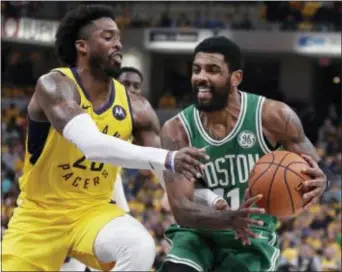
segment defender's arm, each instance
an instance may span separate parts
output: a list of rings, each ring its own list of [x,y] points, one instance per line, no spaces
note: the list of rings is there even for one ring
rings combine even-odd
[[[161,147],[160,134],[160,123],[158,118],[155,112],[148,101],[143,97],[135,95],[136,94],[129,94],[132,106],[133,112],[134,132],[133,130],[134,139],[134,143],[140,145],[144,146]],[[209,206],[214,207],[218,200],[224,200],[217,195],[209,189],[205,188],[201,188],[199,189],[195,189],[194,194],[194,198],[195,202],[198,202]],[[162,171],[154,171],[160,181],[161,185],[165,189],[164,179]]]
[[[141,96],[129,93],[130,100],[132,105],[134,129],[133,129],[134,143],[145,146],[159,147],[161,146],[159,133],[160,127],[159,119],[147,99]],[[202,164],[198,161],[206,157],[205,152],[194,148],[186,147],[173,153],[173,162],[174,164],[171,168],[176,170],[176,172],[185,174],[191,179],[201,174],[193,167],[195,166],[199,167]],[[160,174],[163,169],[159,168],[154,169],[160,180]]]
[[[92,118],[80,108],[75,98],[77,93],[76,87],[72,81],[65,76],[58,72],[53,72],[44,75],[38,80],[35,93],[36,105],[38,105],[45,115],[53,127],[67,139],[76,145],[84,154],[89,160],[109,163],[127,168],[146,169],[166,169],[165,164],[170,155],[168,150],[146,147],[142,147],[130,144],[120,139],[106,135],[100,132]],[[34,111],[33,106],[30,110]]]

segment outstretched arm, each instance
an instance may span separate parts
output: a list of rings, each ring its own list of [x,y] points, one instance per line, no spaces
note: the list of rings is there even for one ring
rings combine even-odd
[[[155,112],[148,101],[143,97],[130,93],[130,98],[132,106],[133,111],[134,129],[133,133],[134,137],[133,143],[144,146],[161,147],[160,132],[160,123],[158,118]],[[205,188],[196,188],[194,192],[194,198],[195,202],[201,203],[209,206],[214,207],[219,200],[224,201],[224,200],[209,189]],[[160,181],[161,185],[165,188],[164,180],[162,171],[154,171]]]
[[[35,93],[35,106],[40,108],[38,110],[31,106],[32,112],[41,110],[54,128],[66,138],[78,147],[89,160],[113,164],[128,168],[143,169],[170,169],[173,161],[173,157],[174,152],[158,148],[146,147],[142,147],[130,144],[120,139],[106,135],[100,132],[91,117],[80,108],[75,98],[78,93],[73,82],[65,76],[58,72],[54,71],[41,77],[38,81]],[[192,159],[191,164],[197,165],[196,157],[200,152],[195,149],[192,154],[185,154]]]
[[[159,120],[155,112],[146,98],[132,93],[129,93],[131,103],[133,112],[133,122],[134,127],[133,129],[134,143],[142,146],[161,147],[160,136],[160,125]],[[177,172],[183,173],[187,175],[191,179],[197,175],[201,175],[195,170],[194,166],[199,166],[202,164],[200,162],[194,159],[195,158],[199,160],[205,158],[206,156],[204,152],[194,148],[186,147],[173,153],[174,157],[174,169],[178,170]],[[159,173],[163,170],[159,168],[154,171]]]
[[[192,182],[183,175],[172,173],[165,170],[164,175],[165,184],[169,202],[177,223],[183,226],[188,227],[207,229],[219,229],[232,228],[246,224],[260,224],[256,221],[248,218],[241,217],[241,215],[251,212],[262,213],[260,209],[251,208],[247,209],[242,208],[241,210],[237,211],[224,210],[220,211],[216,210],[211,207],[205,206],[198,203],[194,203],[194,183]],[[177,117],[166,122],[161,130],[161,142],[163,147],[172,150],[176,150],[183,147],[188,146],[186,136]],[[256,201],[256,199],[252,199],[251,202]]]
[[[313,180],[307,182],[306,187],[311,190],[303,196],[305,200],[313,199],[309,204],[310,204],[318,200],[328,186],[326,174],[329,176],[334,174],[323,164],[314,146],[306,136],[301,122],[296,113],[287,105],[278,101],[268,100],[265,103],[263,111],[263,122],[264,128],[269,136],[275,141],[283,145],[285,149],[303,156],[303,158],[307,160],[311,167],[304,171],[311,176],[312,176]]]

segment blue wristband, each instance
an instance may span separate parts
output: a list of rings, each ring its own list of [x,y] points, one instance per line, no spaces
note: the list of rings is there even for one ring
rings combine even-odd
[[[175,154],[176,152],[174,151],[170,151],[170,152],[167,158],[166,164],[166,168],[171,171],[173,172],[175,171],[174,166],[174,160]]]

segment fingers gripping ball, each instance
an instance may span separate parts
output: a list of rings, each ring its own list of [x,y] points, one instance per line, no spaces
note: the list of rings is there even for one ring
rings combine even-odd
[[[274,152],[267,154],[257,161],[250,174],[249,183],[251,197],[262,193],[263,198],[255,204],[259,207],[265,209],[266,213],[280,217],[296,215],[306,203],[303,199],[304,189],[303,182],[310,179],[310,177],[301,171],[305,168],[310,167],[306,161],[301,157],[294,153],[286,151],[274,151]]]

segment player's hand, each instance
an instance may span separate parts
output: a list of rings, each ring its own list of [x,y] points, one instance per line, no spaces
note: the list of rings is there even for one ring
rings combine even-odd
[[[204,149],[199,149],[190,147],[186,147],[179,150],[175,152],[170,152],[170,156],[174,156],[173,159],[173,165],[172,170],[176,172],[182,174],[190,180],[195,181],[196,179],[201,177],[201,171],[198,169],[204,169],[204,166],[201,161],[205,161],[209,160],[209,156],[206,154]]]
[[[313,204],[318,202],[320,197],[324,192],[326,188],[327,184],[327,178],[323,171],[322,171],[318,165],[311,157],[306,155],[302,155],[303,158],[307,161],[310,166],[309,168],[303,170],[303,173],[308,174],[308,175],[313,178],[304,182],[304,188],[303,188],[305,193],[303,196],[304,202],[306,203],[302,210],[306,210],[308,208]]]
[[[243,245],[251,245],[250,237],[255,238],[259,236],[249,229],[249,225],[254,225],[261,226],[265,223],[263,221],[255,220],[247,217],[251,214],[264,214],[266,210],[258,208],[252,208],[252,206],[262,198],[262,195],[258,195],[254,197],[250,197],[249,192],[248,188],[245,193],[245,198],[244,202],[236,212],[239,212],[239,218],[233,219],[234,221],[235,226],[232,227],[235,229],[235,239],[240,239]]]
[[[236,229],[235,232],[235,239],[241,239],[243,245],[248,244],[250,244],[249,236],[254,237],[256,236],[252,231],[247,228],[242,228],[244,229]],[[218,199],[215,204],[215,206],[214,206],[216,210],[231,210],[227,202],[223,199]]]

